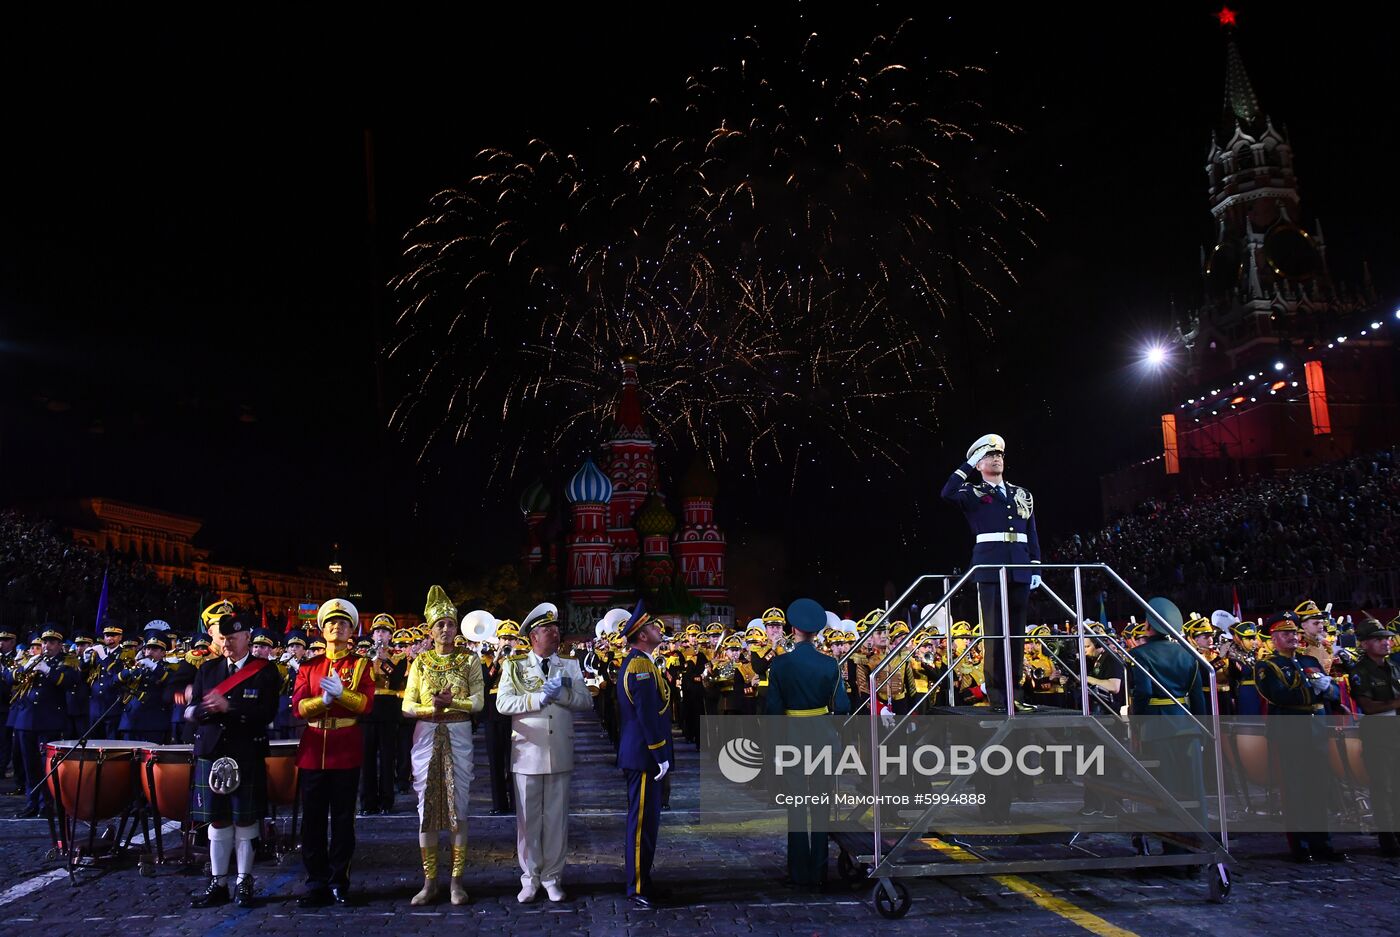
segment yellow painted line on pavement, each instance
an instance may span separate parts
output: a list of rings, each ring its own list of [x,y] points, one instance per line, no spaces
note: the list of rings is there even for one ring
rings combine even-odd
[[[1119,927],[1092,913],[1062,898],[1048,893],[1021,877],[1010,875],[991,876],[1001,885],[1027,898],[1040,908],[1053,912],[1085,930],[1102,937],[1139,937],[1135,933]],[[923,843],[960,862],[980,862],[979,858],[961,847],[933,838],[923,838]]]

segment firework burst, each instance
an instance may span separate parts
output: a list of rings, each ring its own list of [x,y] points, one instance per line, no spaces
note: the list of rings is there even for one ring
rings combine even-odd
[[[1005,290],[1016,281],[1009,258],[1030,244],[1027,225],[1039,212],[978,167],[978,157],[1017,129],[988,117],[967,90],[969,71],[906,66],[901,31],[851,57],[811,36],[788,55],[766,55],[755,40],[746,40],[727,63],[690,77],[674,101],[652,100],[646,115],[591,143],[589,162],[536,139],[518,151],[481,151],[465,183],[434,196],[428,214],[405,235],[404,273],[391,284],[400,313],[387,357],[407,386],[390,423],[425,458],[439,445],[489,439],[493,478],[509,477],[528,453],[593,445],[611,413],[621,354],[640,357],[649,418],[659,438],[706,453],[714,462],[742,460],[755,472],[796,465],[803,446],[897,469],[914,435],[935,430],[938,399],[953,385],[958,333],[992,334]]]

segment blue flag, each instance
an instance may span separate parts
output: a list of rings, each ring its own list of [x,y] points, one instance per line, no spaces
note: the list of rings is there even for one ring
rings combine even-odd
[[[104,577],[97,608],[95,633],[100,639],[104,625],[104,620],[108,602],[108,571],[104,569]]]

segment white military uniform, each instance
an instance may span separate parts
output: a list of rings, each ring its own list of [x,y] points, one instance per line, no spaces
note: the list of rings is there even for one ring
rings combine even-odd
[[[573,711],[591,710],[593,704],[578,661],[553,655],[548,659],[548,676],[559,673],[571,679],[571,686],[562,689],[555,703],[547,703],[540,688],[547,676],[541,659],[533,652],[507,659],[502,671],[497,696],[498,712],[512,716],[512,740],[511,763],[515,786],[517,825],[517,852],[522,871],[521,882],[525,888],[560,885],[567,850],[569,786],[573,767]]]

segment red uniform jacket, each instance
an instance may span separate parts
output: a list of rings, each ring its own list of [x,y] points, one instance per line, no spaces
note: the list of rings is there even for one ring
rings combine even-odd
[[[362,732],[356,720],[370,711],[374,696],[373,679],[369,661],[348,651],[334,660],[327,654],[299,666],[291,704],[293,712],[308,722],[298,750],[297,767],[302,770],[347,769],[361,767],[363,759]],[[321,680],[332,666],[343,681],[344,693],[327,708],[321,695]]]

